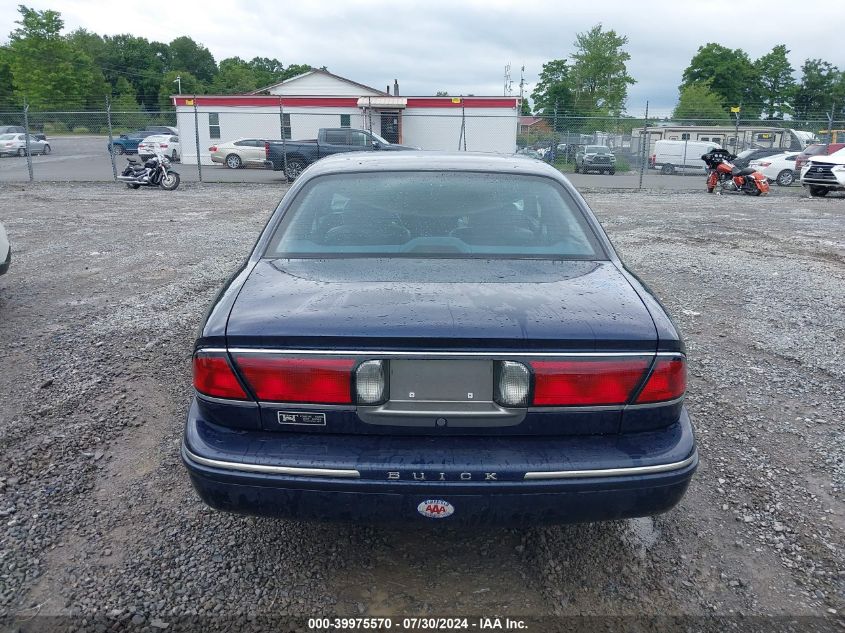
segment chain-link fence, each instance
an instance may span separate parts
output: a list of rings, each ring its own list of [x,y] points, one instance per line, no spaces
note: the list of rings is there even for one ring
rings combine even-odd
[[[187,106],[164,112],[114,111],[42,112],[28,108],[18,111],[0,111],[0,181],[113,181],[148,136],[161,133],[156,148],[177,163],[182,180],[210,182],[280,182],[327,153],[381,149],[392,143],[427,150],[488,152],[503,154],[520,153],[552,164],[567,174],[590,172],[589,185],[628,188],[664,186],[668,174],[703,173],[704,165],[699,159],[702,143],[718,144],[736,154],[749,149],[775,149],[798,152],[813,142],[845,142],[845,123],[826,120],[804,121],[696,120],[672,121],[624,116],[574,116],[562,111],[546,116],[521,116],[512,108],[393,109],[313,107],[286,108],[281,102],[275,106]],[[597,147],[607,148],[613,155],[612,169],[585,169],[584,155]],[[668,170],[658,141],[681,141],[683,156]]]

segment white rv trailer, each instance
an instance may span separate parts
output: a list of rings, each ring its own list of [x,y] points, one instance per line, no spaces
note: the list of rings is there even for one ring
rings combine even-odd
[[[714,142],[735,154],[749,148],[780,148],[786,150],[802,150],[808,145],[818,140],[813,133],[794,129],[760,126],[740,126],[737,140],[736,128],[732,126],[679,126],[657,126],[646,128],[636,128],[632,130],[631,150],[635,155],[641,153],[644,133],[648,135],[648,144],[647,156],[654,154],[654,144],[659,140],[697,141]]]

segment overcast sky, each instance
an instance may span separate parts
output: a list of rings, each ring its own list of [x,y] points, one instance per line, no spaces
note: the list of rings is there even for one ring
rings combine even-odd
[[[429,95],[444,89],[450,94],[503,95],[504,66],[510,62],[515,95],[519,92],[520,66],[525,65],[526,93],[531,92],[545,61],[570,56],[576,34],[599,23],[628,37],[629,73],[638,81],[630,90],[627,107],[629,114],[640,115],[647,99],[654,114],[668,113],[674,106],[682,73],[699,46],[710,41],[745,50],[755,59],[782,42],[791,50],[790,59],[797,70],[807,57],[819,57],[845,69],[841,19],[824,19],[825,7],[808,19],[800,19],[801,2],[770,0],[754,8],[740,0],[650,1],[606,0],[594,3],[511,1],[428,0],[424,3],[371,0],[292,2],[265,0],[178,0],[153,3],[127,0],[19,0],[32,8],[60,10],[68,30],[83,27],[100,35],[126,33],[166,42],[185,34],[209,48],[217,61],[230,56],[279,58],[284,64],[307,63],[382,90],[398,78],[402,95]],[[0,32],[4,40],[18,18],[17,1],[0,1]]]

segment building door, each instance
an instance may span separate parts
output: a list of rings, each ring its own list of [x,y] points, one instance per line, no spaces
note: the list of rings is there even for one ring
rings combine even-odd
[[[381,112],[381,136],[390,143],[400,143],[400,112]]]

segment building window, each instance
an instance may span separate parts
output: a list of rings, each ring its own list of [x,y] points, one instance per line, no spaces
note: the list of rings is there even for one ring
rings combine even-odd
[[[351,127],[351,115],[349,114],[341,114],[340,117],[340,127],[348,128]]]
[[[209,137],[212,139],[221,139],[219,117],[219,113],[209,113]]]
[[[290,114],[285,113],[287,114],[283,114],[282,124],[282,128],[283,138],[287,140],[292,139],[291,126],[291,121]]]
[[[681,135],[681,139],[684,140],[689,140],[690,138],[690,134],[688,133],[682,133]]]

